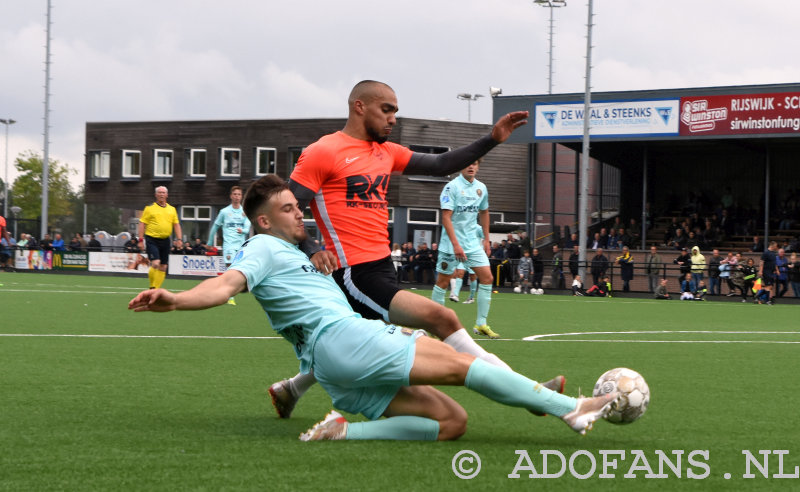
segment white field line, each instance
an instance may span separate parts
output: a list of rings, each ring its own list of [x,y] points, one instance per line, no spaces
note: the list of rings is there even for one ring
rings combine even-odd
[[[277,336],[266,337],[246,336],[204,336],[182,335],[126,335],[104,334],[0,334],[0,337],[55,337],[78,338],[118,338],[151,339],[228,339],[235,340],[239,339],[270,340],[276,339],[283,340],[283,337]]]
[[[748,343],[771,344],[800,344],[800,341],[762,340],[664,340],[622,339],[585,339],[581,338],[559,339],[551,339],[555,337],[566,337],[596,335],[649,335],[672,334],[681,334],[760,335],[800,335],[799,331],[722,331],[700,330],[658,330],[656,331],[609,331],[587,332],[575,332],[544,334],[529,336],[522,339],[524,341],[551,342],[581,342],[604,343]]]

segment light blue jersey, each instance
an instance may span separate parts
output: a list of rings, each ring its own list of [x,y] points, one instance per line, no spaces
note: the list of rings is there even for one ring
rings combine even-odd
[[[486,186],[476,179],[470,182],[460,174],[445,186],[440,196],[440,209],[453,211],[451,218],[457,241],[466,253],[484,249],[477,230],[483,231],[477,222],[479,212],[488,209],[488,192]],[[453,245],[447,233],[443,228],[439,245],[439,251],[450,254],[454,253]]]
[[[243,207],[234,208],[231,204],[220,211],[210,231],[208,245],[212,245],[218,228],[222,228],[223,240],[223,254],[226,264],[230,264],[238,251],[242,246],[246,239],[250,229],[251,224],[244,212]],[[238,232],[240,228],[242,232]]]
[[[259,234],[249,239],[241,248],[230,268],[241,272],[246,278],[248,290],[255,296],[267,315],[274,330],[291,343],[301,364],[301,372],[307,372],[312,368],[314,344],[322,332],[336,324],[359,318],[331,276],[324,275],[316,270],[307,256],[296,246],[271,235]]]

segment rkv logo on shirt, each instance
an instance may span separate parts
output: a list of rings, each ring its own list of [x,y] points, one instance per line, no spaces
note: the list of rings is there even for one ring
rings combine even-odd
[[[350,201],[357,199],[364,202],[377,201],[383,201],[389,181],[389,174],[383,174],[374,177],[367,175],[360,175],[348,176],[346,179],[347,188],[346,193],[346,200]]]

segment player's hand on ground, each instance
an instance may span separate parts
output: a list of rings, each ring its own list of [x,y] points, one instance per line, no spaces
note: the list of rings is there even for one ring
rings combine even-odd
[[[333,252],[326,250],[322,250],[312,255],[311,259],[312,263],[318,271],[326,275],[330,274],[337,269],[337,261]]]
[[[174,310],[176,306],[175,301],[175,294],[163,289],[151,289],[142,292],[129,302],[128,308],[137,312],[144,311],[166,312]]]
[[[515,111],[507,114],[499,119],[492,129],[491,135],[494,140],[501,143],[508,139],[515,129],[527,123],[527,119],[529,115],[529,111]]]

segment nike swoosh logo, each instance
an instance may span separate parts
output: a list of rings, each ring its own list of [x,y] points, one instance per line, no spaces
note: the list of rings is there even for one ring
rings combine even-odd
[[[357,157],[350,158],[346,158],[345,160],[346,164],[349,164],[353,162],[359,158],[361,156],[357,156]]]

